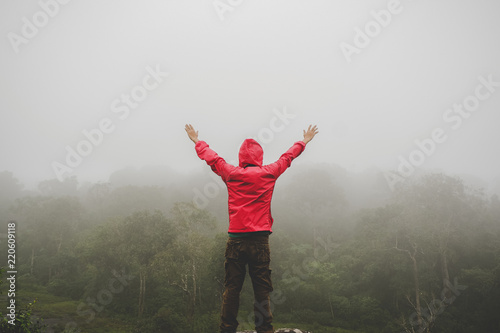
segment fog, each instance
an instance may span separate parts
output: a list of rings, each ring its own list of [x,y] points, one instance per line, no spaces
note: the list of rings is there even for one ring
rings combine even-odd
[[[3,226],[0,230],[0,298],[0,331],[29,326],[29,332],[142,332],[201,333],[218,331],[224,290],[228,232],[228,193],[224,184],[198,156],[184,126],[191,123],[205,142],[230,163],[237,164],[239,147],[246,138],[255,138],[264,148],[264,164],[273,163],[302,136],[310,124],[317,124],[319,132],[279,179],[272,200],[271,256],[260,241],[256,246],[260,263],[272,259],[273,292],[271,299],[276,327],[296,327],[309,332],[498,332],[500,300],[500,159],[497,146],[500,141],[500,2],[493,0],[465,1],[360,0],[316,1],[279,0],[137,1],[8,0],[0,2],[0,214]],[[240,330],[253,329],[259,320],[251,282],[247,279],[241,291]],[[48,329],[33,321],[42,318]]]
[[[35,188],[40,180],[77,176],[79,181],[107,181],[113,172],[129,167],[140,169],[155,166],[167,166],[176,172],[188,174],[205,170],[184,130],[184,124],[191,123],[199,132],[199,136],[228,161],[236,160],[239,146],[245,138],[254,137],[265,147],[264,163],[273,162],[294,142],[302,139],[302,130],[315,123],[321,131],[295,163],[304,167],[311,164],[332,164],[354,173],[372,169],[403,173],[405,178],[420,170],[437,170],[456,175],[472,175],[491,185],[499,182],[500,159],[497,146],[500,141],[500,86],[499,1],[349,1],[128,1],[45,1],[24,2],[3,1],[0,5],[2,43],[0,47],[1,171],[9,171],[29,188]]]

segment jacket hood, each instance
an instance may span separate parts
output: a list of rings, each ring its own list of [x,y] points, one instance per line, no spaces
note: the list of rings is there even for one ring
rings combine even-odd
[[[239,155],[239,166],[244,168],[250,165],[253,165],[261,167],[263,163],[263,150],[259,143],[253,139],[246,139],[242,144],[240,148]]]

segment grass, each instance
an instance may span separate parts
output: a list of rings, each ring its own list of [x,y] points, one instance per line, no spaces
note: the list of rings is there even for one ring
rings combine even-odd
[[[68,323],[74,323],[81,333],[123,333],[132,331],[134,324],[130,319],[113,316],[107,316],[105,312],[99,313],[95,313],[95,317],[88,322],[86,321],[90,318],[88,314],[82,316],[78,314],[78,307],[81,302],[65,297],[56,296],[47,292],[45,287],[33,284],[23,283],[16,293],[16,300],[24,304],[30,303],[35,299],[37,299],[34,309],[35,316],[43,318],[43,323],[52,329],[54,333],[59,333],[63,332]],[[285,322],[274,322],[273,325],[276,329],[281,328],[297,328],[315,333],[361,333],[363,332],[331,327],[322,326],[318,324],[301,324]],[[240,323],[239,331],[255,329],[248,321]],[[6,289],[2,287],[2,298],[6,298]]]
[[[22,304],[26,304],[37,300],[33,310],[34,316],[43,318],[43,323],[52,329],[56,333],[63,332],[66,326],[71,327],[77,327],[81,333],[119,333],[130,332],[134,325],[129,323],[125,320],[114,317],[109,317],[104,313],[96,313],[94,318],[88,322],[86,321],[90,318],[87,314],[83,316],[78,315],[78,306],[81,302],[65,297],[56,296],[47,292],[45,287],[37,285],[23,283],[21,288],[16,291],[16,300]],[[2,296],[5,296],[6,289],[2,287]]]

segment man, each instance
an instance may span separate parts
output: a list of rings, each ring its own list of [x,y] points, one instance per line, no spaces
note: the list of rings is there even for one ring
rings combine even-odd
[[[221,333],[235,333],[238,326],[237,316],[239,307],[239,297],[245,277],[247,264],[252,283],[255,300],[254,304],[255,326],[257,333],[273,333],[272,318],[269,295],[272,290],[271,271],[269,267],[270,261],[269,236],[272,232],[273,219],[271,215],[271,201],[275,183],[277,179],[291,164],[292,160],[299,156],[305,148],[306,144],[311,141],[318,132],[317,127],[311,125],[303,133],[304,139],[296,143],[274,163],[263,166],[263,149],[254,139],[246,139],[240,147],[239,156],[239,166],[234,166],[227,163],[210,148],[207,143],[198,139],[198,133],[191,124],[186,124],[185,129],[189,137],[195,144],[197,155],[208,164],[215,173],[221,177],[228,189],[229,233],[225,254],[225,277],[220,329]]]

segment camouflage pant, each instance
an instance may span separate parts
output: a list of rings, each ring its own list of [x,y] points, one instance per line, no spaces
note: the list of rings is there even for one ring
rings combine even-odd
[[[225,278],[224,283],[225,287],[221,312],[221,323],[220,328],[221,332],[235,333],[238,326],[237,318],[239,306],[239,299],[246,273],[246,265],[248,265],[249,274],[252,282],[254,294],[254,304],[255,328],[258,333],[273,333],[272,318],[269,295],[272,290],[271,271],[269,267],[270,262],[269,235],[258,234],[247,237],[228,239],[225,254]]]

